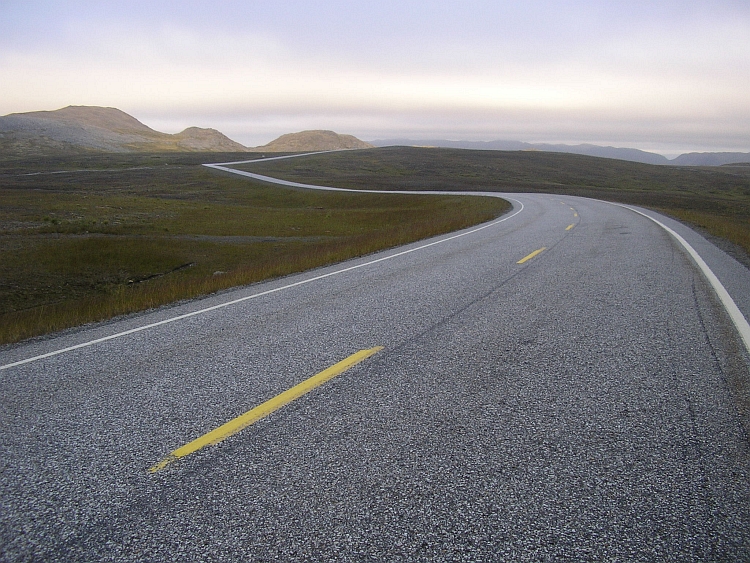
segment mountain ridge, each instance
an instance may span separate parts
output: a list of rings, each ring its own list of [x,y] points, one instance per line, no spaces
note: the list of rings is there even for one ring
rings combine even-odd
[[[150,128],[132,116],[116,108],[93,106],[68,106],[59,110],[16,113],[0,117],[0,148],[4,154],[42,154],[64,152],[194,152],[198,151],[213,152],[249,152],[249,148],[230,139],[215,129],[190,127],[174,135],[160,132]]]
[[[374,146],[379,147],[399,145],[408,146],[429,146],[433,147],[484,150],[505,150],[509,151],[528,150],[536,150],[546,152],[558,152],[652,164],[662,165],[697,166],[719,166],[727,164],[750,162],[750,153],[734,152],[698,153],[699,152],[685,153],[671,160],[659,154],[638,149],[586,144],[571,145],[563,144],[537,143],[529,143],[518,141],[497,140],[491,141],[456,141],[441,139],[427,139],[417,140],[402,138],[382,139],[370,141]]]
[[[327,130],[313,130],[283,135],[267,144],[259,147],[247,147],[232,140],[217,130],[209,128],[189,127],[176,134],[162,133],[147,126],[134,117],[117,108],[94,106],[68,106],[57,110],[15,113],[0,117],[0,153],[7,155],[39,155],[76,152],[171,152],[175,151],[194,152],[299,152],[367,148],[373,147],[351,135],[343,135]]]
[[[568,153],[660,165],[697,166],[717,166],[750,162],[750,153],[732,152],[697,152],[685,153],[671,160],[661,155],[637,149],[587,144],[571,145],[500,140],[490,141],[454,141],[442,139],[413,140],[404,138],[375,140],[369,143],[350,135],[342,135],[329,130],[310,130],[286,134],[258,147],[247,147],[234,141],[215,129],[190,127],[176,134],[162,133],[147,126],[134,117],[117,108],[94,106],[69,106],[57,110],[14,113],[0,117],[0,154],[8,156],[41,155],[63,153],[98,152],[307,152],[331,150],[356,149],[398,145],[510,151],[533,150]]]

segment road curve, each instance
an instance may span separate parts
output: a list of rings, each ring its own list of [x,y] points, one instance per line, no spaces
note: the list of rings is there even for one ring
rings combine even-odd
[[[654,222],[628,209],[590,199],[512,193],[516,213],[505,220],[325,268],[2,349],[0,365],[38,358],[0,371],[1,460],[0,559],[88,561],[385,560],[744,560],[750,558],[750,454],[735,386],[749,375],[744,343],[710,285],[675,239]],[[171,452],[358,352],[377,348],[379,352],[215,446],[205,447],[152,474],[149,469]],[[750,284],[719,251],[685,228],[660,217],[698,249],[746,316]]]
[[[671,235],[689,254],[714,290],[738,332],[747,352],[750,352],[750,324],[747,320],[750,315],[750,297],[747,290],[749,281],[746,269],[723,253],[717,254],[702,237],[695,238],[695,233],[676,222],[653,212],[626,205],[613,203],[650,219]],[[247,171],[234,169],[233,165],[246,164],[301,157],[335,151],[323,151],[315,153],[294,154],[267,158],[203,165],[207,167],[260,181],[288,187],[328,191],[353,192],[362,192],[362,190],[316,185],[285,180]],[[512,200],[509,195],[498,192],[478,192],[464,191],[460,192],[440,191],[418,191],[366,190],[371,193],[397,193],[411,195],[460,195],[504,197],[520,204],[522,211],[523,205],[517,200]],[[729,292],[707,261],[703,258],[703,254],[710,256],[709,260],[733,285],[734,291]],[[702,251],[697,250],[687,239],[695,239]],[[741,309],[732,294],[740,298],[743,306]],[[677,231],[682,231],[684,236]]]

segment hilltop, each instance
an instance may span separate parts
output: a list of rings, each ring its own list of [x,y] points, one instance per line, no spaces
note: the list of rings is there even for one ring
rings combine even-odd
[[[191,127],[175,135],[160,132],[150,128],[125,112],[115,108],[92,106],[69,106],[58,110],[10,114],[0,118],[0,151],[6,155],[35,155],[89,152],[170,152],[174,151],[193,152],[242,152],[250,150],[225,136],[217,130]]]
[[[574,145],[520,142],[516,141],[472,141],[392,139],[376,140],[370,144],[351,135],[344,135],[328,130],[309,130],[283,135],[265,145],[250,148],[234,141],[215,129],[190,127],[177,134],[162,133],[149,127],[134,117],[116,108],[93,106],[69,106],[58,110],[15,113],[0,117],[0,156],[13,157],[100,153],[171,152],[309,152],[394,146],[422,146],[503,151],[534,151],[568,153],[644,163],[689,166],[715,166],[750,162],[750,153],[730,152],[718,153],[687,153],[670,160],[661,155],[636,149],[586,144]]]
[[[373,148],[373,146],[351,135],[343,135],[327,130],[309,130],[296,133],[286,134],[263,146],[256,147],[254,151],[275,152],[300,152],[351,149]]]

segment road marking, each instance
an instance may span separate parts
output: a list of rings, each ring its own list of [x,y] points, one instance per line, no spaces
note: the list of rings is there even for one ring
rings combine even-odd
[[[149,472],[155,473],[177,460],[193,453],[209,445],[215,445],[300,397],[304,395],[383,349],[382,345],[373,348],[362,350],[337,363],[254,408],[181,447],[173,451],[161,461],[149,468]]]
[[[626,205],[609,202],[609,203],[632,211],[649,219],[661,227],[676,239],[687,251],[694,260],[715,291],[730,317],[739,333],[748,353],[750,353],[750,325],[737,305],[723,285],[707,264],[693,247],[680,235],[675,231],[660,221],[637,209]]]
[[[546,250],[546,246],[532,252],[517,262],[517,264],[522,264],[533,258],[539,254]]]
[[[573,216],[577,218],[578,217],[578,213],[576,212],[575,211],[573,215],[575,215]]]
[[[187,313],[89,341],[3,365],[0,365],[0,371],[58,355],[118,338],[159,326],[167,324],[264,296],[365,267],[415,252],[481,231],[499,224],[512,218],[524,211],[523,203],[513,198],[505,197],[504,199],[512,201],[519,205],[519,209],[511,214],[473,229],[453,235],[403,251],[355,265],[265,291]],[[492,197],[500,197],[504,194],[497,194],[487,193]],[[358,190],[367,193],[372,193],[367,190]],[[407,192],[386,192],[397,194]],[[341,191],[359,191],[346,189]],[[443,195],[457,195],[454,193]],[[471,195],[471,193],[466,193],[462,195]],[[303,271],[297,275],[304,275]],[[268,279],[266,283],[274,281]],[[338,190],[336,187],[330,190]]]
[[[302,157],[337,152],[344,152],[348,150],[357,150],[355,149],[334,149],[330,150],[302,153],[297,153],[288,155],[272,157],[264,157],[247,160],[228,162],[214,164],[218,166],[224,166],[244,164],[255,163]]]
[[[574,228],[575,226],[575,224],[571,224],[564,230],[568,231]]]

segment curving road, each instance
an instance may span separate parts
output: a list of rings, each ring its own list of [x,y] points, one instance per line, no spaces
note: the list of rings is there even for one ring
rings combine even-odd
[[[330,267],[4,349],[0,354],[0,499],[0,560],[131,561],[358,560],[744,560],[750,558],[750,446],[737,399],[748,379],[748,356],[739,333],[703,274],[674,238],[651,220],[629,209],[589,199],[513,193],[514,211],[491,224]],[[359,351],[371,350],[369,357],[232,436],[175,459],[177,449]],[[693,232],[662,217],[700,252],[746,317],[750,308],[750,273]]]

